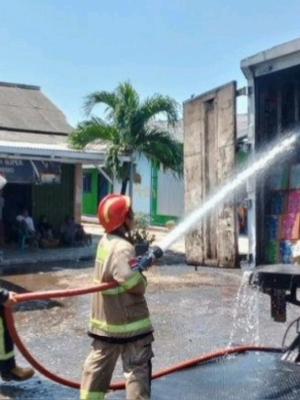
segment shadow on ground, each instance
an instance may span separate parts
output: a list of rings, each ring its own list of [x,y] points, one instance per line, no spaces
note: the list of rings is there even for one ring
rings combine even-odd
[[[65,388],[49,381],[36,377],[31,380],[25,383],[7,383],[0,386],[0,400],[30,400],[34,399],[47,400],[73,400],[79,398],[79,391],[77,390]]]

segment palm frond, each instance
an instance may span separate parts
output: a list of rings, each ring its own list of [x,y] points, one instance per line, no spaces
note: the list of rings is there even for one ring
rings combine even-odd
[[[120,84],[119,85],[115,92],[118,99],[118,103],[116,109],[115,115],[116,119],[116,122],[121,130],[127,135],[130,131],[131,122],[139,108],[140,100],[139,96],[137,92],[131,84],[130,82],[125,82]]]
[[[139,95],[135,89],[129,81],[125,81],[127,82],[120,83],[115,91],[116,96],[121,104],[126,105],[130,110],[135,111],[139,108],[140,100]]]
[[[118,102],[117,96],[114,92],[102,91],[96,91],[86,96],[83,108],[87,116],[88,115],[89,115],[94,107],[99,104],[103,104],[107,106],[106,112],[110,109],[114,111]]]
[[[178,118],[178,105],[176,101],[167,96],[157,95],[148,98],[141,104],[139,95],[130,82],[120,83],[114,92],[102,91],[97,91],[87,96],[84,106],[86,113],[90,114],[94,106],[98,104],[103,104],[107,106],[106,122],[93,116],[87,121],[83,121],[71,135],[70,142],[75,148],[84,148],[87,144],[97,140],[101,140],[107,143],[107,167],[114,175],[121,179],[128,178],[128,165],[120,160],[120,156],[135,153],[144,154],[148,159],[180,176],[183,169],[183,145],[172,138],[165,129],[158,127],[154,128],[149,122],[159,114],[164,114],[169,124],[174,125]]]
[[[178,103],[173,99],[167,96],[163,96],[158,94],[146,99],[140,107],[137,113],[133,122],[133,129],[140,129],[146,125],[150,120],[159,114],[164,114],[167,118],[167,120],[170,125],[174,125],[178,120]]]
[[[112,126],[108,125],[99,118],[94,117],[90,120],[81,122],[78,126],[76,130],[71,134],[69,139],[71,144],[74,148],[80,149],[84,148],[88,144],[94,142],[97,140],[105,142],[118,142],[118,131]]]
[[[173,171],[178,177],[182,176],[183,170],[183,145],[179,142],[170,136],[168,132],[155,129],[148,129],[145,133],[144,137],[144,141],[138,144],[137,151],[141,154],[143,153],[148,159],[152,161],[156,164],[161,166],[165,170],[169,169]]]

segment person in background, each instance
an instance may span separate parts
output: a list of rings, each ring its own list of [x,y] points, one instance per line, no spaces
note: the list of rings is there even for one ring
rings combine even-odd
[[[92,244],[92,239],[91,235],[86,233],[83,226],[80,224],[76,224],[76,232],[75,236],[76,244],[83,246],[87,246]]]
[[[62,245],[71,246],[75,245],[76,233],[76,225],[73,218],[68,216],[67,215],[61,227],[60,231],[61,235],[61,243]]]
[[[22,381],[30,379],[34,374],[34,370],[30,368],[22,368],[17,365],[15,360],[14,347],[13,342],[8,330],[5,318],[4,307],[7,305],[15,303],[15,293],[6,291],[5,289],[0,289],[0,375],[3,381],[9,381],[13,380],[18,381]],[[5,186],[6,182],[5,178],[0,175],[0,191]]]
[[[36,231],[32,217],[31,218],[28,211],[25,207],[20,215],[18,215],[16,219],[17,219],[18,222],[25,222],[28,232],[31,236],[35,236],[36,232]]]
[[[15,294],[4,289],[0,289],[0,344],[1,342],[0,351],[0,374],[3,381],[24,381],[30,379],[34,374],[34,370],[30,368],[22,368],[16,364],[14,351],[14,347],[13,342],[6,325],[4,310],[5,305],[12,304],[16,301],[14,298]]]
[[[41,248],[50,248],[57,247],[59,244],[59,240],[54,237],[53,228],[51,224],[48,221],[47,217],[44,215],[42,215],[39,220],[38,224],[37,225],[37,229]]]
[[[39,236],[35,228],[34,222],[27,209],[25,208],[20,215],[17,216],[16,219],[19,225],[18,229],[19,239],[19,244],[22,249],[26,248],[26,243],[27,243],[34,248],[37,248],[39,244]]]
[[[78,246],[89,245],[93,242],[92,241],[91,235],[87,234],[84,230],[83,226],[82,225],[75,222],[73,217],[71,217],[67,216],[64,222],[61,227],[61,241],[62,245],[71,246]]]

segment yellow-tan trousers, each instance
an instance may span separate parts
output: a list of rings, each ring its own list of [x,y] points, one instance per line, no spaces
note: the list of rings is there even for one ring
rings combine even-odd
[[[145,337],[136,341],[122,344],[116,343],[109,343],[105,341],[94,339],[92,345],[92,349],[84,364],[81,385],[81,389],[80,400],[103,400],[107,391],[108,391],[112,376],[114,370],[119,356],[121,356],[126,383],[127,400],[149,400],[151,395],[151,360],[153,356],[152,348],[153,336],[150,334]]]

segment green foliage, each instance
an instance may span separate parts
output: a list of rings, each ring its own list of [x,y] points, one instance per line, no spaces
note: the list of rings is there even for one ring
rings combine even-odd
[[[133,86],[128,82],[120,83],[114,92],[100,91],[94,92],[87,96],[84,105],[84,109],[89,119],[80,123],[70,137],[70,141],[73,147],[82,149],[90,143],[100,142],[107,144],[108,151],[107,164],[108,171],[124,182],[129,179],[130,162],[120,162],[120,156],[130,156],[134,154],[143,155],[148,159],[164,169],[170,169],[178,176],[182,176],[183,166],[183,146],[166,131],[152,126],[151,122],[160,114],[164,114],[169,124],[174,125],[178,119],[178,104],[170,97],[157,94],[142,101]],[[105,120],[89,115],[97,104],[102,104],[106,105],[105,114]]]
[[[168,230],[172,230],[176,225],[176,221],[174,220],[168,220],[165,225],[165,226]]]
[[[155,235],[152,234],[148,231],[149,227],[149,222],[147,218],[143,215],[137,215],[135,218],[135,227],[131,234],[131,237],[133,244],[143,243],[147,242],[149,245],[155,241]]]

